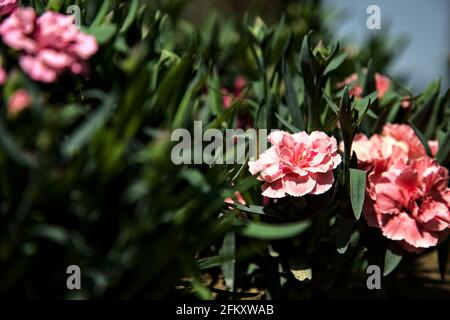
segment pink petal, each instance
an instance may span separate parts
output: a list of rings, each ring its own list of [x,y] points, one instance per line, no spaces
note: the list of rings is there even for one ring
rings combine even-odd
[[[262,193],[263,196],[270,198],[281,198],[285,196],[286,194],[281,179],[271,183],[264,183],[262,187],[263,192]]]
[[[391,214],[395,213],[399,213],[401,208],[404,201],[399,189],[396,185],[389,183],[380,183],[375,186],[376,198],[375,209],[380,212],[383,213]]]
[[[334,176],[332,171],[329,171],[325,173],[319,173],[313,174],[311,175],[313,179],[316,183],[315,187],[312,191],[311,194],[316,194],[314,195],[322,194],[326,192],[331,189],[332,186],[334,181]]]
[[[57,78],[58,75],[56,71],[46,66],[39,60],[31,56],[22,56],[19,62],[22,68],[32,79],[43,82],[48,83],[54,82]]]
[[[289,174],[291,175],[287,175],[283,178],[283,182],[284,188],[286,193],[292,196],[303,196],[309,193],[314,189],[315,185],[315,181],[309,176],[301,176],[293,174]]]
[[[287,133],[284,131],[279,130],[275,130],[270,133],[267,138],[269,142],[273,144],[277,144],[281,142],[283,138]]]
[[[44,63],[48,66],[55,69],[63,69],[69,66],[72,61],[72,58],[65,53],[64,52],[60,52],[50,49],[44,49],[39,52],[39,53],[37,57],[40,61]]]
[[[383,235],[392,240],[403,240],[414,247],[419,248],[427,248],[436,245],[438,241],[437,237],[434,233],[427,231],[418,225],[415,219],[410,216],[405,212],[401,212],[400,214],[392,216],[388,220],[382,227],[382,231]]]

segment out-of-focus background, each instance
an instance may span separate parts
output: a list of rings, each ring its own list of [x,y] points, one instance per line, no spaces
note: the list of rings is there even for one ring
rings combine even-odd
[[[449,86],[450,44],[450,2],[446,0],[423,1],[419,0],[357,0],[327,0],[323,3],[343,11],[345,16],[334,24],[337,36],[354,42],[357,46],[362,44],[367,38],[381,32],[386,32],[394,38],[402,36],[405,40],[405,48],[401,55],[397,57],[392,66],[392,75],[403,74],[407,80],[408,84],[412,85],[415,90],[423,90],[432,80],[441,77],[445,88]],[[366,20],[368,16],[366,12],[367,7],[373,4],[378,5],[380,9],[382,26],[381,30],[370,30],[366,28]]]
[[[421,0],[326,0],[322,1],[329,15],[330,29],[337,38],[351,42],[356,48],[362,46],[370,37],[386,36],[390,39],[393,46],[398,46],[400,55],[396,56],[388,71],[390,76],[401,78],[415,92],[420,92],[433,80],[441,77],[443,88],[448,87],[450,82],[450,1],[446,0],[425,1]],[[191,0],[182,14],[186,19],[198,23],[204,20],[210,13],[212,8],[219,8],[221,13],[237,19],[243,16],[246,11],[256,12],[268,21],[278,18],[281,11],[294,1],[251,0],[247,1],[237,0]],[[381,15],[381,30],[369,30],[366,26],[366,21],[369,16],[366,12],[368,5],[376,5],[380,7]]]

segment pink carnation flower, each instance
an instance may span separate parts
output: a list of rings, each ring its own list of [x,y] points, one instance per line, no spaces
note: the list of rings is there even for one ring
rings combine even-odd
[[[0,0],[0,17],[5,16],[14,12],[18,7],[18,1],[16,0]]]
[[[49,11],[38,17],[32,8],[23,8],[18,10],[4,21],[0,26],[0,34],[5,44],[23,53],[20,59],[20,64],[22,68],[32,79],[47,83],[55,82],[65,71],[69,71],[75,74],[81,74],[87,72],[87,65],[86,61],[98,51],[98,45],[94,37],[80,32],[74,23],[73,17],[54,12]]]
[[[383,127],[381,135],[375,134],[368,138],[363,134],[357,134],[354,139],[352,146],[352,150],[356,153],[359,162],[359,166],[365,169],[370,169],[375,166],[378,171],[385,169],[400,159],[405,161],[427,156],[426,151],[413,129],[409,125],[403,124],[387,124]],[[433,156],[437,154],[439,142],[432,140],[428,142]]]
[[[362,98],[363,90],[361,85],[358,81],[358,74],[354,73],[335,86],[338,88],[342,88],[346,85],[350,86],[349,95],[354,96],[357,98]],[[388,90],[390,86],[390,79],[376,72],[375,77],[375,85],[377,92],[378,99],[379,98],[383,97]]]
[[[309,135],[305,132],[301,132],[292,134],[282,131],[274,131],[267,137],[273,146],[260,155],[258,160],[249,162],[249,170],[254,175],[259,175],[257,178],[265,182],[262,187],[262,195],[271,198],[281,198],[287,195],[296,196],[303,196],[307,194],[321,194],[329,190],[332,186],[334,180],[333,171],[341,162],[341,157],[337,151],[337,143],[335,138],[327,136],[324,132],[314,131]]]
[[[398,241],[402,247],[409,251],[418,251],[435,245],[447,235],[450,219],[450,190],[448,186],[448,171],[427,155],[425,149],[411,127],[407,125],[393,124],[386,124],[383,129],[381,135],[375,134],[370,139],[362,134],[356,135],[352,148],[358,158],[358,166],[368,172],[367,194],[363,213],[365,218],[370,226],[380,228],[383,235],[392,240]],[[429,141],[430,148],[434,157],[437,152],[438,146],[436,141]]]
[[[449,178],[447,169],[441,166],[434,160],[428,157],[424,157],[407,162],[400,161],[385,171],[375,180],[369,178],[368,196],[363,213],[365,218],[370,226],[380,228],[383,235],[389,239],[398,241],[405,250],[417,252],[424,248],[428,248],[436,245],[448,235],[448,229],[450,225],[450,190],[447,186]]]

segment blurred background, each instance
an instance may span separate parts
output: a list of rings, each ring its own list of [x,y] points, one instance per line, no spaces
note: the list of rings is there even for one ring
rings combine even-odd
[[[438,78],[442,79],[443,89],[450,86],[450,2],[446,0],[435,0],[431,2],[422,0],[325,0],[319,1],[323,4],[327,18],[324,22],[338,39],[346,40],[357,48],[361,47],[372,37],[387,37],[390,45],[397,49],[398,54],[393,60],[387,71],[390,76],[400,79],[415,92],[420,92],[432,81]],[[223,14],[227,14],[231,17],[238,19],[248,11],[259,14],[264,20],[271,21],[276,20],[282,11],[295,10],[295,4],[302,1],[238,0],[193,0],[188,2],[182,14],[188,20],[198,25],[204,20],[213,9],[217,9]],[[366,21],[369,16],[366,12],[368,5],[379,5],[381,13],[381,30],[369,30],[366,26]]]

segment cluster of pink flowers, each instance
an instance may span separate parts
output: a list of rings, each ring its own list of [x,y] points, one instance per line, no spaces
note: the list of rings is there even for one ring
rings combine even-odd
[[[224,108],[226,109],[230,108],[235,98],[239,98],[248,82],[244,78],[239,76],[234,81],[232,91],[226,88],[222,88],[222,100]],[[253,126],[253,120],[251,116],[246,112],[239,112],[237,118],[237,123],[235,127],[245,129]]]
[[[241,94],[246,85],[246,80],[242,77],[237,77],[234,81],[233,85],[233,89],[231,92],[230,90],[226,88],[222,88],[223,97],[222,97],[224,108],[227,109],[231,106],[233,101],[233,97],[239,97]]]
[[[357,98],[362,98],[363,90],[357,74],[352,74],[341,82],[337,83],[336,88],[343,88],[346,84],[350,87],[349,91],[349,95],[354,96]],[[389,89],[391,85],[391,80],[387,77],[379,73],[375,73],[375,89],[377,90],[377,94],[378,98],[382,98],[386,93]],[[408,97],[406,97],[402,100],[401,105],[404,108],[410,108],[411,104]],[[367,72],[367,70],[364,71]]]
[[[417,252],[436,245],[449,234],[450,222],[450,189],[448,185],[449,177],[447,169],[441,166],[433,159],[427,156],[425,149],[411,127],[407,125],[386,124],[380,135],[376,134],[369,139],[361,133],[356,136],[352,147],[358,158],[359,166],[368,172],[367,191],[363,214],[369,226],[379,228],[384,236],[399,243],[406,251]],[[429,145],[433,155],[437,152],[438,146],[436,141],[430,141]]]
[[[0,26],[0,35],[4,43],[8,46],[21,52],[20,63],[23,70],[34,80],[49,83],[56,81],[64,72],[69,71],[75,74],[81,74],[87,72],[87,65],[86,61],[98,51],[98,45],[94,37],[85,34],[78,30],[75,24],[72,16],[68,16],[55,12],[48,11],[38,17],[32,8],[19,8],[2,22]]]
[[[236,196],[236,202],[235,200],[231,197],[229,197],[225,198],[224,202],[230,204],[236,204],[236,203],[237,200],[237,204],[246,205],[246,202],[244,198],[243,197],[240,192],[236,191],[234,194],[235,198]],[[232,207],[229,208],[232,209]]]
[[[289,195],[298,197],[308,194],[320,194],[324,193],[330,189],[334,181],[333,171],[341,162],[341,157],[338,153],[337,143],[335,137],[330,137],[323,132],[315,131],[309,135],[305,132],[301,132],[292,134],[282,131],[274,131],[267,137],[272,145],[268,150],[261,154],[257,160],[249,163],[249,170],[254,175],[258,175],[258,179],[265,182],[262,187],[263,192],[262,195],[271,198],[281,198]]]
[[[14,12],[18,7],[18,0],[0,0],[0,17],[2,17],[10,14]]]
[[[354,73],[335,86],[338,88],[342,88],[346,85],[352,86],[349,90],[349,94],[358,98],[361,98],[363,93],[363,89],[361,85],[358,81],[358,74]],[[375,77],[375,86],[378,93],[379,98],[383,97],[388,90],[390,86],[390,79],[376,72]]]

